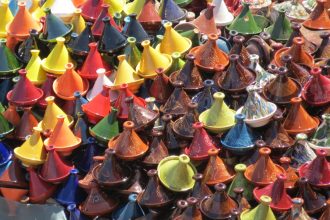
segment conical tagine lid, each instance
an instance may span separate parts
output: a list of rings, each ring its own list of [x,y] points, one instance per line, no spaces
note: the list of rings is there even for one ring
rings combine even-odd
[[[133,129],[135,125],[132,121],[126,121],[123,126],[124,126],[124,131],[121,133],[115,138],[109,141],[108,146],[110,149],[114,149],[116,152],[116,156],[124,160],[135,160],[141,157],[146,153],[148,149],[148,145],[145,144],[138,135]]]
[[[18,106],[30,106],[36,103],[43,95],[43,91],[39,88],[35,87],[26,76],[27,74],[26,70],[22,68],[19,72],[20,76],[19,80],[14,87],[13,90],[9,91],[7,95],[7,98],[9,102],[14,104]]]

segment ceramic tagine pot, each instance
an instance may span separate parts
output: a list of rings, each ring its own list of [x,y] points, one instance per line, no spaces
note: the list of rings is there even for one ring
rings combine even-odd
[[[260,186],[264,186],[268,185],[272,183],[276,180],[276,175],[279,174],[285,174],[285,170],[280,166],[274,163],[269,156],[271,152],[270,148],[263,148],[259,149],[259,157],[255,164],[249,165],[244,174],[247,179],[256,185]]]
[[[224,101],[225,96],[224,93],[218,92],[213,94],[213,99],[214,97],[214,102],[210,108],[201,113],[199,117],[199,121],[203,122],[206,129],[214,133],[219,133],[228,130],[232,127],[234,126],[235,122],[235,111],[229,108]]]
[[[261,89],[253,85],[251,85],[246,88],[248,92],[248,97],[244,105],[244,106],[237,110],[237,113],[241,113],[245,115],[245,119],[244,120],[249,126],[254,127],[261,127],[269,123],[271,119],[275,113],[277,109],[277,107],[274,103],[268,102],[261,97],[258,92]]]

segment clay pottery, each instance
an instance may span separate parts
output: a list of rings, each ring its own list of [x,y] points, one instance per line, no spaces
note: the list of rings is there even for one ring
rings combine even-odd
[[[215,7],[213,10],[214,17],[216,25],[222,27],[228,25],[233,21],[234,17],[229,11],[227,7],[226,2],[221,0],[215,0],[211,3],[216,6]]]
[[[141,43],[141,44],[143,48],[142,56],[140,61],[136,67],[136,71],[141,77],[146,78],[154,78],[156,75],[156,69],[161,68],[163,68],[166,73],[171,66],[173,61],[171,56],[170,55],[161,53],[155,49],[150,46],[150,40],[146,40]]]
[[[142,216],[145,216],[145,214],[143,210],[139,204],[137,202],[137,194],[133,194],[130,194],[128,198],[128,203],[127,203],[121,207],[120,207],[115,211],[112,214],[112,218],[115,219],[135,219]]]
[[[49,198],[53,195],[56,189],[56,185],[51,184],[44,181],[39,177],[35,169],[36,168],[29,167],[27,168],[29,175],[29,202],[34,203],[39,203],[41,204],[45,202]]]
[[[58,107],[54,102],[55,98],[54,96],[48,96],[46,99],[47,105],[44,116],[42,121],[39,122],[39,127],[41,127],[42,131],[45,132],[52,132],[56,125],[57,121],[57,116],[60,115],[66,115],[63,111],[63,110]],[[68,114],[64,120],[64,121],[67,126],[71,126],[73,124],[73,120],[72,116],[68,116]]]
[[[269,156],[271,152],[272,151],[268,148],[263,148],[259,149],[259,157],[255,164],[252,164],[248,166],[244,174],[244,175],[249,181],[258,186],[264,186],[268,185],[272,183],[276,180],[276,175],[281,174],[285,174],[285,170],[280,166],[274,163]]]
[[[181,156],[169,156],[160,161],[157,168],[159,179],[164,186],[172,191],[179,192],[184,192],[189,190],[193,188],[195,182],[192,177],[197,171],[195,167],[191,164],[188,156],[184,154],[179,155]]]
[[[106,74],[110,74],[111,72],[110,67],[103,59],[100,53],[98,52],[97,47],[97,43],[96,43],[93,42],[88,44],[89,48],[89,51],[87,56],[81,68],[77,71],[79,75],[83,78],[90,79],[96,79],[98,75],[97,75],[96,71],[101,68],[105,69],[106,70]]]
[[[53,89],[56,95],[62,99],[67,100],[74,100],[74,92],[78,92],[77,91],[81,93],[81,95],[85,95],[89,87],[89,83],[86,79],[82,79],[80,75],[76,74],[78,73],[73,70],[74,65],[71,63],[69,63],[65,65],[66,70],[65,73],[56,79],[53,84]],[[67,81],[71,83],[68,85]]]
[[[115,186],[119,187],[128,182],[131,176],[131,172],[127,167],[120,164],[116,156],[116,151],[112,149],[107,149],[105,153],[105,158],[103,162],[102,163],[97,165],[92,171],[93,177],[97,182],[99,184],[102,186],[107,187],[115,187]]]
[[[218,29],[217,28],[215,20],[214,11],[216,5],[210,4],[208,4],[207,8],[195,19],[192,21],[190,22],[197,27],[202,34],[207,34],[205,35],[214,34],[220,35],[221,33],[222,32]]]
[[[180,147],[179,141],[176,138],[173,131],[173,126],[172,115],[168,114],[164,114],[161,118],[161,119],[164,123],[163,127],[164,137],[164,142],[166,147],[170,150],[178,150]]]
[[[330,201],[328,198],[327,202],[327,206],[325,210],[319,219],[320,220],[325,220],[329,218],[330,214]]]
[[[302,92],[302,97],[309,105],[316,106],[321,106],[326,105],[330,103],[330,79],[325,76],[321,74],[321,69],[316,67],[311,70],[312,79],[311,79],[306,83]]]
[[[69,176],[67,181],[61,185],[61,186],[57,191],[54,197],[56,201],[63,205],[67,205],[79,203],[83,201],[83,198],[84,194],[81,190],[78,185],[78,170],[76,169],[72,169]]]
[[[47,106],[47,103],[46,98],[50,96],[56,97],[52,87],[54,81],[55,81],[56,78],[57,77],[51,74],[46,74],[46,80],[40,88],[42,89],[43,93],[44,93],[42,97],[37,103],[38,107],[39,107],[44,110]]]
[[[6,120],[14,126],[16,127],[17,126],[20,124],[20,115],[17,113],[16,106],[15,106],[11,104],[9,104],[7,109],[1,113]]]
[[[6,165],[11,159],[12,157],[12,152],[7,145],[1,142],[0,143],[0,166]]]
[[[158,12],[161,17],[162,20],[166,20],[171,22],[174,23],[178,23],[186,17],[187,11],[186,11],[182,9],[176,4],[174,0],[163,0],[165,1],[161,1],[161,3],[159,7],[159,11]]]
[[[285,183],[285,188],[288,189],[292,189],[294,188],[296,183],[299,178],[297,174],[296,173],[295,169],[290,166],[291,160],[289,157],[281,157],[280,159],[280,163],[283,168],[285,169],[286,173],[287,180],[286,178]]]
[[[326,206],[326,197],[321,194],[313,190],[309,183],[308,184],[308,179],[304,177],[303,177],[299,179],[298,184],[298,192],[297,197],[303,198],[304,202],[303,207],[308,214],[311,215],[318,213],[320,213]]]
[[[216,86],[214,85],[214,81],[209,79],[208,79],[203,82],[204,86],[203,90],[192,97],[192,101],[198,104],[197,110],[199,114],[211,107],[214,101],[213,94],[214,96],[214,93],[218,92],[218,90]]]
[[[270,206],[274,211],[282,212],[291,209],[292,205],[291,199],[289,195],[286,192],[284,185],[287,178],[285,174],[278,174],[276,179],[275,182],[263,188],[255,188],[253,191],[254,196],[257,201],[260,201],[260,197],[265,195],[271,197],[272,199]]]
[[[102,7],[103,1],[101,0],[86,0],[80,7],[82,11],[81,14],[85,20],[94,22],[101,12],[102,11]]]
[[[288,40],[285,45],[287,47],[291,47],[293,43],[293,39],[296,37],[300,37],[304,38],[305,42],[305,43],[303,46],[304,50],[311,54],[317,53],[317,49],[319,52],[319,49],[322,47],[320,46],[318,50],[317,46],[316,47],[315,43],[308,41],[301,32],[301,27],[302,27],[300,23],[292,22],[291,27],[293,31],[292,32],[289,39]],[[318,57],[316,54],[315,58]],[[320,36],[322,39],[322,34]]]
[[[245,120],[244,118],[245,123],[252,127],[260,127],[264,126],[270,122],[272,117],[276,113],[277,109],[277,107],[274,103],[268,102],[263,98],[258,93],[260,89],[254,85],[251,85],[247,87],[248,96],[244,106],[237,110],[237,113],[240,113],[245,115]]]
[[[192,43],[190,39],[182,36],[176,30],[172,28],[172,23],[167,21],[164,25],[165,31],[162,41],[156,46],[156,50],[157,50],[162,53],[170,55],[175,52],[179,52],[181,55],[185,55],[191,47]]]
[[[7,41],[6,39],[0,39],[0,57],[2,61],[0,65],[0,75],[11,75],[16,73],[21,67],[22,66],[16,58],[15,56],[6,45]]]
[[[247,210],[251,208],[251,206],[248,201],[244,196],[243,194],[244,192],[244,188],[240,187],[236,187],[235,189],[234,187],[234,194],[233,199],[235,199],[239,204],[239,208],[236,210],[239,214],[242,211]],[[232,211],[233,214],[235,209],[233,210]]]
[[[171,219],[173,219],[180,216],[183,212],[188,206],[188,202],[185,200],[178,200],[176,203],[176,207],[173,212],[170,216]]]
[[[227,28],[229,30],[234,30],[241,34],[246,35],[251,35],[260,33],[262,31],[261,27],[259,27],[256,21],[249,8],[249,4],[248,4],[244,2],[242,5],[243,5],[243,7],[241,11],[237,16]]]
[[[137,93],[144,81],[144,79],[140,77],[137,73],[128,62],[126,59],[126,55],[120,55],[117,57],[119,61],[119,64],[117,68],[116,74],[112,88],[113,90],[117,90],[124,84],[128,85],[129,88],[132,92]]]
[[[144,107],[145,105],[146,107],[146,102],[142,98],[135,96],[132,92],[128,87],[128,84],[122,84],[120,87],[119,94],[117,99],[115,103],[114,102],[114,106],[118,111],[118,113],[117,118],[124,121],[128,119],[128,115],[129,107],[125,101],[127,97],[131,97],[132,95],[134,103]]]
[[[73,28],[72,24],[64,24],[61,19],[53,14],[52,13],[50,8],[45,8],[44,11],[46,15],[45,18],[43,30],[39,37],[41,41],[51,42],[55,42],[57,37],[64,37],[64,38],[68,35],[69,35]]]
[[[71,62],[71,57],[70,59],[69,53],[64,43],[65,41],[66,40],[62,37],[58,37],[60,38],[56,38],[56,44],[55,46],[47,57],[42,60],[41,65],[42,67],[46,72],[54,74],[59,75],[63,74],[66,71],[65,66],[66,64]]]
[[[91,190],[88,195],[86,199],[81,205],[80,207],[80,211],[84,214],[88,216],[93,217],[100,215],[110,214],[119,205],[119,201],[114,197],[114,198],[109,197],[109,195],[101,191],[98,186],[94,181],[91,185]]]
[[[237,36],[233,36],[232,40],[233,42],[232,47],[229,52],[229,55],[235,54],[239,55],[242,60],[241,59],[241,63],[245,66],[247,66],[249,63],[249,52],[244,45],[245,41],[245,37],[244,37],[240,35],[235,35]]]
[[[124,100],[128,106],[128,120],[133,122],[134,124],[134,128],[136,131],[140,131],[145,130],[153,126],[154,123],[159,116],[159,113],[158,113],[138,104],[137,105],[134,101],[134,97],[128,97]]]
[[[138,169],[132,177],[131,177],[129,182],[125,186],[123,189],[117,190],[117,192],[124,196],[127,196],[131,194],[140,194],[143,190],[145,187],[147,183],[145,172],[138,163],[137,165],[137,169]]]
[[[29,36],[29,32],[32,28],[33,29],[37,30],[38,32],[42,30],[42,26],[38,21],[34,20],[32,16],[26,8],[26,3],[24,2],[18,2],[18,10],[12,21],[6,25],[6,32],[7,32],[9,36],[21,39],[27,38]]]
[[[17,159],[14,159],[12,162],[8,163],[1,175],[0,180],[0,187],[1,185],[0,191],[2,194],[3,198],[13,201],[17,201],[18,202],[22,200],[28,192],[28,183],[26,182],[24,170],[20,167],[20,165]]]
[[[228,130],[235,125],[235,111],[229,108],[224,101],[225,96],[224,93],[218,92],[217,92],[213,94],[214,102],[211,107],[207,110],[201,113],[199,117],[199,121],[204,123],[205,128],[213,133],[219,133]]]
[[[128,37],[127,39],[128,43],[126,47],[125,46],[124,54],[126,55],[125,57],[127,61],[131,66],[134,70],[135,69],[141,58],[141,53],[136,44],[136,38],[134,37]]]
[[[17,189],[17,190],[21,189],[24,190],[28,188],[28,183],[26,182],[24,169],[22,168],[18,159],[14,158],[11,162],[6,165],[4,170],[1,175],[0,180],[0,184],[1,188],[0,189],[4,196],[8,194],[8,191],[10,196],[10,188]],[[26,192],[20,192],[20,197],[23,193],[24,195],[28,192],[24,191]],[[14,197],[16,196],[11,196]]]
[[[295,218],[307,219],[305,220],[310,220],[314,219],[310,217],[305,211],[303,207],[304,200],[301,198],[294,198],[290,201],[292,201],[292,207],[290,212],[287,212],[280,216],[279,218],[282,220],[291,219],[297,217]]]
[[[303,133],[301,133],[296,135],[296,141],[293,146],[286,151],[283,156],[285,156],[291,158],[291,162],[290,165],[295,169],[299,167],[305,163],[313,160],[316,158],[316,154],[315,154],[307,140],[307,135]]]
[[[73,16],[74,12],[74,11],[76,8],[76,7],[73,2],[67,3],[66,7],[64,9],[63,6],[63,2],[58,0],[56,1],[54,1],[51,7],[50,7],[55,15],[65,22],[68,23],[69,23]]]
[[[149,89],[149,94],[156,99],[156,102],[161,104],[165,103],[170,96],[171,94],[171,90],[168,76],[165,75],[164,70],[165,69],[159,68],[157,69],[156,70],[157,75],[154,79]]]
[[[271,39],[277,41],[281,41],[283,42],[288,40],[292,32],[290,21],[286,18],[284,10],[280,10],[277,18],[274,23],[274,24],[265,29],[265,32],[269,33],[271,35]]]
[[[239,154],[243,154],[248,151],[254,148],[255,137],[254,136],[251,129],[248,127],[244,121],[246,117],[242,114],[237,114],[235,115],[236,123],[228,132],[225,136],[222,136],[221,141],[220,141],[223,147],[234,153]]]
[[[149,33],[154,33],[160,28],[161,24],[161,18],[156,10],[155,4],[154,0],[146,0],[142,10],[139,16],[138,15],[138,20],[146,31]]]
[[[171,83],[178,81],[178,80],[183,82],[184,86],[184,90],[188,92],[194,92],[199,90],[203,88],[204,86],[202,79],[201,74],[197,67],[196,67],[194,63],[195,59],[194,55],[190,54],[189,53],[186,57],[186,62],[182,68],[183,69],[174,72],[170,75],[169,79]]]
[[[226,183],[230,181],[235,177],[234,173],[224,162],[218,155],[220,151],[221,150],[215,149],[217,148],[213,148],[209,150],[208,149],[209,160],[203,174],[204,179],[203,180],[207,185],[212,186],[220,182],[221,183]]]
[[[326,155],[327,155],[325,151],[321,149],[317,149],[319,150],[316,150],[317,157],[312,161],[308,162],[304,164],[298,168],[299,175],[300,177],[304,177],[308,179],[310,184],[317,187],[328,187],[330,184],[330,176],[329,178],[330,172],[330,164],[326,159]]]
[[[208,186],[202,181],[203,179],[203,175],[199,173],[197,173],[192,177],[195,181],[195,182],[194,186],[191,191],[190,196],[195,198],[199,200],[201,200],[205,197],[210,196],[212,193]]]
[[[316,129],[317,128],[319,123],[319,119],[314,117],[310,116],[307,112],[301,105],[302,100],[298,97],[291,99],[291,108],[290,108],[287,116],[283,124],[285,130],[291,135],[296,135],[299,133],[306,133],[307,135],[313,133]]]
[[[6,120],[2,114],[0,114],[0,138],[4,138],[5,137],[14,131],[14,127],[11,123]]]
[[[228,195],[234,197],[236,193],[235,190],[235,189],[239,188],[244,189],[242,195],[249,201],[253,200],[253,195],[252,193],[254,186],[245,178],[244,173],[246,169],[247,168],[245,164],[236,164],[234,168],[236,173],[234,178],[231,183],[228,189]]]
[[[28,135],[31,135],[34,129],[33,128],[37,126],[38,126],[38,122],[34,115],[33,115],[31,111],[31,107],[27,107],[29,108],[24,108],[24,112],[21,118],[20,123],[16,126],[15,131],[15,138],[24,141]]]
[[[330,126],[330,114],[327,113],[322,115],[323,122],[320,125],[312,137],[310,144],[310,146],[314,149],[321,149],[325,150],[329,154],[330,141],[329,132],[328,133]]]
[[[160,210],[164,207],[168,207],[173,201],[173,195],[171,191],[167,190],[164,186],[160,184],[159,179],[157,175],[157,170],[153,169],[149,170],[147,174],[148,174],[149,180],[147,185],[143,192],[140,193],[137,198],[138,203],[142,206],[154,210]]]
[[[110,99],[110,94],[109,96],[110,89],[109,87],[103,86],[103,90],[89,102],[83,105],[82,104],[82,109],[86,115],[90,123],[95,124],[97,123],[107,115],[111,112]]]
[[[193,197],[188,197],[190,198],[187,198],[188,207],[183,211],[181,215],[180,215],[173,219],[178,220],[186,220],[191,219],[196,220],[200,220],[202,219],[202,215],[198,207],[198,199],[197,199]]]
[[[187,146],[185,149],[185,153],[194,161],[203,160],[207,159],[209,156],[208,151],[211,149],[216,149],[216,147],[211,138],[203,128],[203,123],[199,122],[197,122],[193,124],[194,132],[195,130],[194,135],[191,143],[188,148]]]
[[[3,0],[2,2],[1,0],[1,5],[0,9],[1,13],[0,33],[0,37],[3,38],[5,38],[7,36],[6,29],[6,25],[12,21],[13,19],[13,15],[11,11],[10,10],[9,5],[9,1],[7,0]]]
[[[238,203],[230,197],[227,194],[225,190],[226,190],[226,185],[222,183],[219,183],[214,186],[216,191],[212,196],[206,197],[200,202],[200,210],[205,218],[208,219],[228,219],[231,215],[231,210],[235,208],[238,208]]]
[[[263,89],[263,94],[267,100],[268,100],[276,104],[282,105],[286,105],[290,103],[291,98],[298,97],[301,91],[301,85],[295,80],[287,76],[289,70],[285,67],[281,67],[277,69],[277,74],[276,78],[267,83]]]
[[[9,102],[17,106],[31,106],[35,104],[43,95],[43,91],[40,89],[35,87],[26,76],[27,74],[26,70],[24,69],[19,70],[20,78],[12,90],[7,93],[7,98]]]
[[[260,197],[260,203],[258,206],[251,210],[246,210],[241,213],[240,218],[242,220],[263,219],[268,220],[275,220],[276,218],[271,208],[270,209],[270,204],[272,201],[271,197],[265,195]]]
[[[288,68],[288,76],[293,78],[295,79],[303,85],[311,78],[309,72],[309,70],[302,64],[300,64],[293,62],[293,59],[291,55],[283,55],[281,58],[284,65],[285,66]]]
[[[127,3],[124,5],[123,10],[126,13],[124,14],[128,14],[137,13],[135,14],[140,15],[142,9],[145,3],[145,0],[134,0],[134,1]]]
[[[73,33],[72,32],[70,41],[67,43],[68,47],[68,51],[69,51],[71,56],[77,61],[79,66],[83,62],[88,55],[89,51],[90,51],[89,44],[95,41],[95,39],[91,32],[92,23],[88,22],[86,22],[86,26],[85,27],[79,35],[77,33]]]
[[[86,26],[85,25],[85,21],[82,16],[81,13],[82,13],[82,9],[80,8],[76,8],[74,11],[74,13],[70,22],[73,26],[72,32],[75,33],[79,34],[78,35],[84,30]]]
[[[157,166],[161,160],[168,156],[169,156],[168,150],[163,141],[161,138],[163,134],[163,132],[155,130],[153,130],[152,133],[152,140],[149,146],[149,151],[147,155],[145,157],[142,162],[146,165],[149,166]]]
[[[327,58],[328,55],[326,55],[330,52],[328,52],[329,48],[329,38],[330,34],[327,32],[322,32],[320,35],[320,37],[322,40],[320,45],[315,54],[315,57],[318,58]]]
[[[50,147],[46,150],[48,150],[48,154],[45,163],[44,163],[39,171],[39,177],[43,180],[50,183],[57,184],[63,182],[70,174],[70,172],[73,167],[63,160],[55,150],[54,148]]]
[[[188,103],[192,102],[191,101],[190,98],[187,94],[183,89],[184,85],[182,81],[177,81],[173,83],[174,89],[174,90],[171,95],[167,100],[165,104],[164,104],[160,107],[160,111],[164,114],[170,114],[174,117],[177,117],[186,114],[188,110]]]
[[[137,19],[137,14],[133,13],[134,14],[129,14],[129,22],[125,23],[124,29],[123,30],[123,34],[128,37],[134,37],[136,40],[137,44],[141,44],[144,40],[149,40],[149,37],[143,27]]]
[[[244,67],[239,61],[238,63],[239,57],[239,55],[234,54],[230,54],[230,64],[227,70],[220,77],[218,81],[218,84],[220,88],[224,90],[232,93],[235,92],[241,92],[244,90],[251,84],[255,81],[256,75],[252,72]]]
[[[26,67],[27,75],[27,77],[31,82],[32,83],[37,86],[43,84],[46,80],[46,73],[41,67],[41,60],[39,56],[39,50],[32,50],[30,51],[32,55],[31,58]]]
[[[101,149],[99,144],[97,143],[95,138],[91,137],[86,137],[86,141],[81,147],[74,151],[75,154],[73,155],[72,159],[76,169],[77,169],[83,174],[84,174],[88,173],[93,165],[93,158],[96,157],[104,152],[103,149]]]
[[[255,72],[256,72],[257,76],[256,83],[261,84],[262,88],[267,82],[274,77],[273,75],[268,72],[264,69],[271,60],[271,56],[274,51],[274,50],[268,43],[270,36],[264,32],[263,32],[258,36],[256,35],[250,38],[246,43],[246,49],[250,55],[248,56],[249,62],[248,67]]]
[[[98,43],[98,50],[103,53],[112,54],[116,53],[120,51],[127,45],[127,41],[125,37],[112,25],[110,21],[110,17],[107,16],[102,19],[104,26],[103,31],[101,37]]]
[[[87,217],[81,213],[76,204],[70,204],[67,206],[67,210],[69,214],[69,218],[73,220],[78,220],[80,219],[85,220]]]
[[[133,129],[135,125],[134,122],[130,121],[126,121],[123,126],[124,126],[124,131],[117,136],[110,140],[108,144],[108,147],[116,151],[116,156],[124,160],[135,160],[141,157],[146,153],[148,149],[148,145],[144,144],[144,143]]]
[[[82,105],[87,103],[88,101],[83,97],[82,97],[81,93],[76,91],[75,93],[74,91],[74,98],[73,102],[74,108],[72,114],[77,121],[78,116],[80,115],[78,114],[83,114]]]
[[[108,143],[109,140],[119,134],[119,128],[117,118],[116,118],[118,110],[114,108],[112,108],[111,112],[100,121],[94,126],[89,128],[89,133],[99,141],[102,143]]]
[[[305,42],[305,40],[301,37],[295,37],[293,40],[293,45],[290,47],[285,47],[279,50],[275,53],[273,62],[278,66],[283,66],[282,56],[285,55],[291,55],[292,57],[292,61],[298,64],[304,64],[305,66],[312,67],[314,66],[314,60],[312,56],[304,50],[303,46]]]
[[[188,110],[186,114],[175,121],[173,125],[173,131],[180,137],[186,139],[191,139],[194,137],[194,133],[195,129],[194,130],[193,124],[198,121],[198,115],[196,111],[197,105],[197,103],[192,102],[188,104]]]
[[[22,42],[18,43],[15,47],[15,52],[17,59],[21,62],[25,64],[29,63],[30,59],[34,56],[31,50],[39,50],[40,52],[40,58],[46,58],[49,53],[50,52],[48,47],[43,44],[44,43],[40,41],[38,34],[39,35],[38,31],[34,29],[31,29],[29,33],[30,35],[27,39]]]
[[[104,85],[108,87],[114,86],[111,80],[104,74],[106,74],[106,70],[102,68],[99,69],[97,69],[96,72],[98,76],[94,83],[93,88],[88,91],[86,96],[87,100],[91,100],[101,92],[102,92],[103,86]],[[114,102],[117,98],[118,94],[114,91],[110,91],[110,98],[111,102]]]
[[[75,136],[68,126],[64,121],[66,117],[65,115],[58,115],[57,118],[57,122],[49,138],[47,138],[44,142],[45,147],[48,148],[52,147],[53,148],[58,152],[64,156],[68,156],[71,155],[72,151],[78,147],[81,143],[81,138]]]
[[[303,26],[304,26],[307,28],[317,30],[325,30],[330,29],[330,19],[326,9],[325,6],[326,1],[324,0],[317,0],[317,5],[311,13],[309,18],[303,22]]]
[[[92,187],[93,181],[94,183],[93,171],[95,167],[102,163],[105,158],[102,156],[93,156],[93,162],[88,171],[84,177],[78,181],[79,186],[85,190],[87,192],[89,192]]]
[[[101,6],[102,10],[101,11],[98,15],[98,16],[93,24],[92,29],[92,34],[97,38],[98,38],[102,37],[102,33],[104,28],[105,23],[103,22],[103,18],[107,17],[110,19],[110,23],[113,27],[119,31],[121,31],[121,28],[117,26],[116,22],[115,21],[111,15],[108,13],[110,5],[108,4],[102,4]]]
[[[194,55],[195,57],[195,61],[194,61],[196,66],[203,71],[211,73],[214,73],[215,71],[216,66],[221,66],[225,67],[229,64],[229,60],[227,55],[221,50],[217,47],[216,41],[219,37],[215,34],[210,34],[209,36],[208,34],[208,39],[205,44],[195,47],[190,50],[190,53]]]

